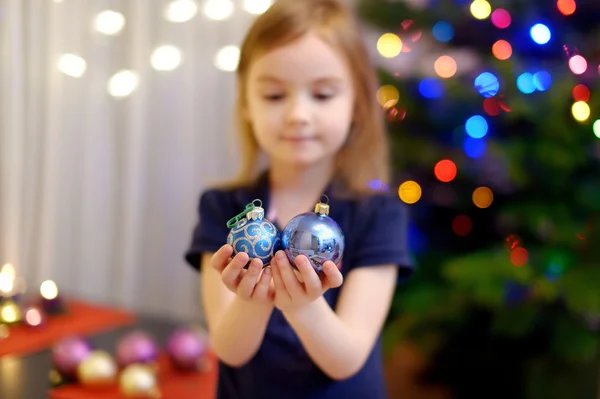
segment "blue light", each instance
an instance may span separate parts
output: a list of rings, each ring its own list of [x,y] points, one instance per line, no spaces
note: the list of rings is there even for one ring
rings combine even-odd
[[[389,189],[389,187],[380,180],[371,180],[367,185],[369,188],[375,191],[388,191]]]
[[[534,42],[538,44],[543,45],[549,42],[551,38],[551,33],[549,28],[543,24],[539,23],[532,26],[530,30],[530,34]]]
[[[489,72],[484,72],[475,78],[474,82],[474,86],[478,93],[487,98],[492,97],[498,94],[500,87],[499,81],[497,77],[493,74]]]
[[[520,91],[525,94],[530,94],[534,92],[536,88],[534,84],[533,77],[534,76],[530,73],[526,72],[522,74],[517,78],[517,86]]]
[[[452,39],[454,35],[454,31],[451,25],[444,21],[440,21],[435,24],[432,29],[432,33],[435,38],[436,39],[441,42],[447,42]]]
[[[476,115],[471,117],[466,121],[465,126],[466,131],[469,136],[475,139],[479,139],[483,137],[487,134],[488,130],[488,124],[484,117],[480,115]]]
[[[485,154],[487,147],[485,141],[480,139],[476,139],[471,137],[467,137],[464,141],[463,145],[463,149],[466,155],[472,158],[479,158]]]
[[[445,89],[444,84],[437,79],[433,78],[424,78],[419,84],[419,91],[423,97],[431,99],[442,97],[444,93]]]
[[[532,79],[534,87],[539,91],[543,92],[549,89],[552,83],[552,79],[550,74],[546,71],[539,71],[534,74]]]

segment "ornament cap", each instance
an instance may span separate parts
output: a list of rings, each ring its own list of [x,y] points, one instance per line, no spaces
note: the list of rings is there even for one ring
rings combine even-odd
[[[232,228],[237,225],[240,220],[245,216],[249,219],[254,220],[261,220],[264,216],[264,210],[262,207],[262,201],[259,199],[254,199],[251,203],[247,204],[244,210],[239,214],[230,219],[226,224],[228,228]],[[253,204],[258,201],[258,205]]]
[[[320,202],[316,204],[314,212],[321,215],[329,215],[330,206],[328,205],[329,199],[326,195],[322,196],[326,198],[326,202]]]
[[[252,220],[262,220],[264,217],[264,210],[262,207],[258,206],[253,209],[254,210],[249,211],[247,215],[246,214],[247,219]]]

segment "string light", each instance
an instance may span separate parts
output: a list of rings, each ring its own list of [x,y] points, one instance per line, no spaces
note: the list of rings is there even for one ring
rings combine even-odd
[[[204,13],[209,19],[218,20],[224,20],[229,18],[233,13],[235,8],[234,3],[230,0],[207,0],[205,4],[203,9]]]
[[[485,0],[474,0],[470,6],[470,11],[473,16],[477,19],[481,20],[485,19],[489,17],[491,13],[491,7],[490,3]]]
[[[214,63],[217,68],[224,71],[231,72],[236,71],[239,60],[240,54],[240,50],[237,46],[233,45],[228,45],[221,48],[216,54]]]
[[[107,90],[110,95],[117,98],[129,96],[139,85],[139,78],[138,74],[132,71],[128,70],[122,70],[113,75],[109,80],[107,86]]]
[[[439,181],[447,183],[452,181],[457,175],[457,166],[453,161],[445,159],[447,160],[442,160],[437,163],[434,168],[434,175]]]
[[[493,44],[492,49],[492,53],[497,59],[502,60],[506,60],[510,58],[512,54],[512,47],[509,42],[508,42],[504,40],[498,40]]]
[[[457,215],[452,222],[452,229],[455,234],[459,236],[467,236],[471,231],[473,226],[471,218],[466,215]]]
[[[421,186],[417,182],[409,180],[410,181],[406,181],[399,186],[398,193],[399,196],[402,201],[408,204],[413,204],[419,201],[420,197],[421,199],[422,191]]]
[[[584,73],[587,69],[587,62],[585,58],[580,55],[574,55],[574,56],[570,58],[568,63],[569,65],[570,70],[575,74],[579,75]]]
[[[600,139],[600,119],[599,119],[595,121],[593,125],[593,131],[595,136]]]
[[[457,65],[455,60],[451,56],[445,55],[440,57],[435,61],[434,65],[434,69],[437,75],[443,78],[449,78],[455,75],[457,71]]]
[[[392,33],[385,33],[378,39],[377,44],[377,49],[380,55],[386,58],[393,58],[400,54],[402,50],[402,40],[396,35]]]
[[[573,88],[572,92],[572,96],[575,102],[576,101],[582,101],[586,102],[589,101],[590,97],[590,91],[588,87],[583,84],[578,84]]]
[[[530,31],[530,35],[534,42],[541,45],[547,44],[551,38],[551,34],[550,30],[545,24],[537,23],[531,27]]]
[[[58,58],[57,66],[60,71],[66,75],[77,78],[81,77],[84,73],[87,67],[86,61],[82,58],[76,55],[72,54],[63,54]]]
[[[174,46],[170,45],[166,45],[156,48],[152,53],[150,61],[153,68],[160,71],[168,71],[176,69],[181,63],[182,56],[180,50]]]
[[[491,15],[491,19],[492,23],[496,28],[501,29],[505,29],[509,27],[512,21],[510,13],[506,9],[497,8]]]
[[[475,206],[479,208],[484,209],[490,207],[493,201],[494,197],[493,193],[491,189],[487,187],[479,187],[475,189],[472,195],[472,200]]]
[[[580,122],[582,122],[586,121],[589,117],[591,112],[589,106],[586,102],[582,101],[576,101],[572,106],[572,114],[575,119]]]
[[[384,85],[378,89],[376,94],[379,104],[386,109],[388,109],[396,105],[399,100],[400,93],[396,87],[392,85]]]
[[[558,9],[563,15],[568,16],[573,14],[576,10],[576,2],[573,0],[558,0],[557,3],[557,7]]]
[[[94,26],[95,30],[103,34],[108,35],[115,35],[121,32],[121,31],[125,25],[125,17],[121,13],[110,10],[106,10],[101,12],[96,16]]]
[[[165,9],[164,16],[166,20],[171,22],[180,23],[185,22],[190,20],[196,15],[198,11],[198,7],[195,1],[191,0],[176,0],[171,2],[167,5]]]
[[[272,4],[273,4],[273,0],[244,0],[244,8],[248,13],[256,15],[262,14],[269,9]]]

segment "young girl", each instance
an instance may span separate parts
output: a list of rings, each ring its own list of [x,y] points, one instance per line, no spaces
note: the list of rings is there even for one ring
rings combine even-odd
[[[382,111],[375,98],[377,83],[356,19],[341,0],[277,0],[251,27],[242,46],[238,69],[238,91],[237,114],[244,154],[240,180],[231,187],[208,190],[200,198],[199,219],[186,260],[201,271],[201,292],[212,345],[219,358],[218,398],[373,398],[385,398],[380,335],[396,285],[398,273],[410,274],[411,264],[406,245],[407,212],[395,195],[369,190],[369,181],[388,179],[388,151]],[[280,230],[297,214],[313,210],[324,192],[329,198],[330,215],[341,227],[345,236],[344,259],[340,269],[331,262],[324,263],[324,273],[318,276],[303,255],[296,259],[297,274],[281,250],[266,269],[257,258],[245,269],[249,255],[241,253],[232,258],[233,249],[225,244],[228,233],[226,222],[256,198],[261,200],[267,216]],[[259,156],[267,156],[268,168],[262,171],[257,166]]]

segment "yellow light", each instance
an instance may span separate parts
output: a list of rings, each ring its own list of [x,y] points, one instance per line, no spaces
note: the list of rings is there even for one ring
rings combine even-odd
[[[378,39],[377,44],[377,50],[383,57],[388,58],[393,58],[397,56],[401,52],[402,48],[402,42],[400,38],[396,35],[392,33],[385,33]]]
[[[7,324],[14,323],[20,321],[22,316],[20,309],[17,304],[12,301],[6,301],[2,306],[0,312],[0,320]]]
[[[406,181],[399,186],[398,192],[400,199],[404,202],[408,204],[413,204],[420,200],[422,194],[422,190],[420,186],[417,182],[413,181]]]
[[[470,6],[470,10],[473,16],[478,19],[481,20],[485,19],[489,17],[491,13],[491,5],[485,0],[474,0]]]
[[[55,283],[51,280],[47,280],[42,283],[40,287],[40,292],[43,298],[50,300],[56,298],[58,294],[58,289]]]
[[[380,105],[386,109],[393,107],[399,100],[400,95],[398,90],[395,86],[391,85],[384,85],[378,89],[377,94],[377,99]]]
[[[493,193],[491,189],[487,187],[479,187],[474,190],[472,197],[473,203],[479,208],[484,209],[489,207],[492,203],[494,198]]]
[[[582,101],[576,101],[572,106],[572,112],[573,116],[576,120],[581,122],[585,121],[589,118],[590,114],[590,108],[588,104],[586,102]]]
[[[596,137],[600,139],[600,119],[599,119],[595,121],[593,125],[593,131]]]

